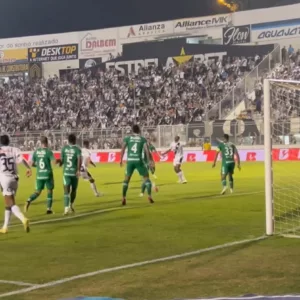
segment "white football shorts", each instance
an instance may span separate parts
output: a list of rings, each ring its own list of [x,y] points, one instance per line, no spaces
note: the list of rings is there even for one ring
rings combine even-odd
[[[1,176],[0,179],[0,183],[2,190],[3,197],[4,196],[11,196],[16,194],[17,193],[18,185],[18,178],[16,177],[5,176]]]
[[[175,157],[173,161],[173,166],[181,165],[183,161],[183,157]]]
[[[91,180],[92,178],[91,174],[87,171],[89,170],[84,169],[86,170],[81,170],[80,175],[81,178],[85,180]]]

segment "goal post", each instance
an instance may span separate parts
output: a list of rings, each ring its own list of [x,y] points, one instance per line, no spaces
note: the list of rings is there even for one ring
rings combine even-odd
[[[273,198],[272,175],[272,146],[271,123],[271,110],[270,105],[271,101],[270,92],[270,82],[267,78],[264,81],[264,150],[265,158],[264,156],[265,166],[265,198],[266,220],[266,235],[273,235],[274,231],[273,212]]]
[[[300,81],[264,79],[264,99],[263,103],[264,107],[264,134],[265,198],[266,222],[266,234],[271,235],[276,234],[284,236],[300,238]]]

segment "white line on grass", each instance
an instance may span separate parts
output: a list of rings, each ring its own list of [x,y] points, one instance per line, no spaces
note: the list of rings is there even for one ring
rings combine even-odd
[[[263,296],[260,295],[256,296],[252,296],[246,297],[248,296],[242,297],[228,297],[212,298],[208,298],[190,299],[185,299],[188,300],[245,300],[267,298],[267,299],[282,298],[300,298],[300,295],[289,295],[267,296]]]
[[[139,206],[132,206],[128,207],[120,207],[110,208],[106,209],[98,210],[91,212],[83,213],[71,216],[66,216],[58,218],[42,220],[38,221],[34,221],[29,224],[33,225],[40,224],[53,223],[63,221],[67,221],[73,219],[84,217],[88,216],[95,215],[107,212],[122,210],[137,208],[141,207]],[[24,226],[21,224],[16,224],[9,226],[11,227]]]
[[[10,281],[4,280],[0,280],[0,284],[8,284],[12,285],[25,286],[38,286],[35,284],[29,283],[17,281]]]
[[[64,221],[68,221],[74,219],[90,216],[100,214],[107,212],[108,212],[131,209],[140,208],[144,208],[148,206],[139,206],[135,205],[137,206],[121,207],[117,207],[99,210],[93,211],[94,212],[89,212],[78,214],[71,216],[66,216],[58,218],[53,219],[49,219],[37,221],[34,221],[29,224],[33,225],[44,224],[50,223],[54,223]],[[263,193],[265,191],[257,191],[255,192],[251,192],[231,194],[225,195],[207,196],[207,199],[224,198],[222,197],[226,198],[229,196],[236,196],[251,195]],[[22,224],[14,224],[9,227],[14,227],[23,226]],[[167,202],[161,203],[164,204],[172,203],[173,201],[172,201],[167,203]],[[174,203],[176,203],[176,201],[174,201]],[[204,199],[203,197],[202,200]]]
[[[44,284],[34,285],[34,286],[1,294],[0,293],[0,298],[2,298],[20,294],[24,294],[38,289],[47,288],[55,286],[76,280],[94,276],[106,273],[114,272],[122,270],[134,268],[173,260],[180,259],[201,254],[208,252],[226,248],[234,246],[253,242],[263,240],[267,238],[266,236],[261,236],[261,237],[233,242],[223,244],[190,252],[180,254],[146,261],[130,264],[109,268],[99,270],[70,277],[68,277],[58,280],[49,282]]]

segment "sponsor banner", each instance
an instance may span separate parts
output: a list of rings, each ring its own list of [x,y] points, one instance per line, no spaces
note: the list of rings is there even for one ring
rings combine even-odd
[[[14,64],[4,65],[0,65],[0,74],[3,75],[10,75],[23,73],[28,72],[29,68],[28,62],[23,64]]]
[[[146,24],[130,26],[122,27],[119,29],[119,33],[120,39],[133,40],[133,41],[139,38],[142,39],[147,39],[147,37],[158,37],[163,35],[164,36],[168,35],[173,34],[173,24],[172,20],[167,22],[163,22]]]
[[[213,162],[216,154],[216,150],[203,151],[197,150],[184,150],[184,162]],[[273,149],[272,153],[273,161],[300,161],[300,148],[292,148],[288,149]],[[120,162],[121,154],[120,152],[92,152],[91,158],[93,162],[102,163],[116,163]],[[239,150],[240,160],[243,162],[264,162],[264,150],[261,149],[257,150],[250,149],[252,150]],[[174,158],[174,152],[170,152],[162,158],[156,153],[153,154],[154,162],[172,162]],[[28,153],[24,153],[22,157],[27,160],[31,159],[32,154]],[[60,152],[55,152],[54,154],[56,159],[60,158]]]
[[[153,65],[164,67],[164,66],[179,65],[199,59],[202,61],[208,61],[208,59],[217,59],[221,60],[225,57],[246,56],[253,56],[253,53],[263,56],[274,50],[274,45],[246,46],[232,46],[204,44],[187,44],[185,39],[171,39],[161,42],[141,43],[123,44],[123,55],[116,59],[103,63],[101,67],[104,69],[109,69],[113,67],[122,74],[137,72],[140,66],[145,67]]]
[[[249,25],[245,25],[243,26],[232,26],[223,28],[223,45],[233,45],[249,43],[251,42],[251,26]]]
[[[78,59],[78,44],[69,44],[67,45],[61,45],[53,47],[49,47],[29,48],[28,51],[28,58],[29,62],[49,62],[56,61],[73,60]]]
[[[231,25],[232,20],[231,18],[231,14],[219,14],[221,15],[216,15],[204,17],[190,18],[186,19],[182,19],[173,21],[174,31],[174,33],[181,33],[188,32],[193,30],[197,30],[205,28],[218,27],[222,27],[226,26]]]
[[[96,58],[86,59],[80,59],[79,62],[79,68],[81,69],[85,69],[89,68],[94,67],[102,63],[102,58],[100,57]]]
[[[251,25],[252,33],[252,42],[270,41],[281,40],[287,38],[293,38],[300,37],[300,19],[294,19],[290,20],[255,24]]]
[[[100,57],[118,52],[118,34],[117,29],[109,29],[105,30],[99,30],[84,32],[79,32],[80,40],[80,50],[79,57],[80,59],[85,58],[93,58]]]
[[[0,50],[0,64],[5,64],[22,63],[26,63],[28,60],[28,54],[27,49],[13,49],[11,50]]]
[[[55,34],[47,35],[33,36],[17,38],[1,39],[0,42],[0,50],[7,49],[19,49],[26,48],[43,47],[68,44],[78,43],[78,33],[76,32],[73,32],[69,33]]]

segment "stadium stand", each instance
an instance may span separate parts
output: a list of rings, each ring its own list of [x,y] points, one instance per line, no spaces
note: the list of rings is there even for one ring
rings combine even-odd
[[[142,127],[153,128],[159,125],[177,125],[218,119],[218,113],[207,115],[211,108],[220,102],[234,88],[239,85],[245,75],[252,70],[261,62],[262,58],[257,55],[252,57],[232,57],[222,61],[196,61],[165,67],[154,67],[140,68],[136,73],[120,74],[114,69],[103,71],[101,67],[81,70],[71,70],[60,77],[56,76],[34,82],[24,82],[23,78],[13,79],[7,82],[0,82],[0,102],[2,107],[0,120],[1,132],[6,132],[14,136],[28,134],[26,141],[19,138],[21,145],[17,145],[24,150],[31,150],[36,146],[32,134],[34,132],[49,134],[54,131],[67,133],[75,130],[84,134],[95,130],[108,131],[107,137],[95,139],[93,148],[104,149],[121,147],[120,131],[129,132],[133,122],[138,122]],[[254,96],[247,100],[246,110],[241,112],[235,119],[261,119],[263,115],[263,81],[265,77],[280,79],[289,79],[300,80],[300,52],[287,53],[287,59],[282,59],[284,64],[277,64],[271,73],[266,73],[256,82]],[[273,97],[272,103],[275,120],[283,120],[289,116],[300,116],[300,108],[294,105],[300,92],[296,90],[292,93],[283,87]],[[55,137],[53,141],[53,148],[59,149],[64,139]],[[225,116],[228,109],[225,105],[222,109]],[[244,100],[245,92],[237,102]]]
[[[115,69],[104,72],[100,68],[97,72],[85,71],[71,71],[61,78],[55,77],[33,83],[24,82],[21,78],[2,83],[0,87],[1,119],[1,131],[11,133],[22,131],[76,129],[123,127],[130,126],[135,120],[143,126],[152,126],[168,124],[185,124],[195,120],[203,120],[206,111],[221,100],[223,96],[239,82],[245,73],[253,69],[260,59],[259,57],[254,58],[234,57],[226,61],[218,62],[197,61],[179,66],[174,65],[163,69],[157,67],[149,68],[140,68],[137,74],[130,74],[126,76],[120,76]]]

